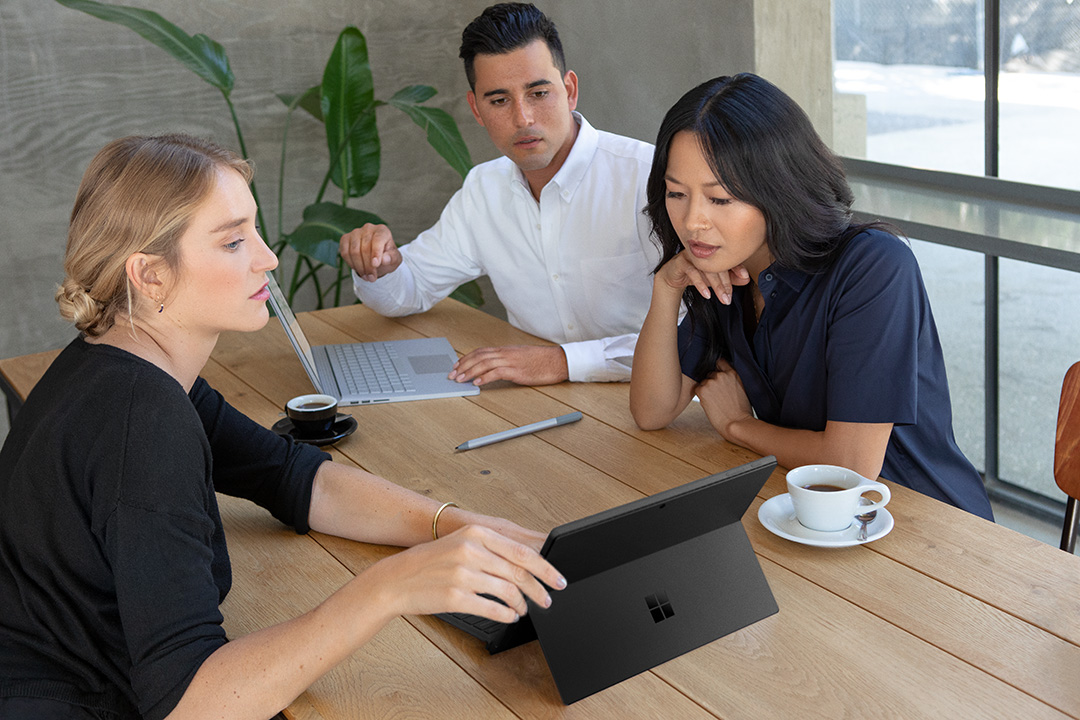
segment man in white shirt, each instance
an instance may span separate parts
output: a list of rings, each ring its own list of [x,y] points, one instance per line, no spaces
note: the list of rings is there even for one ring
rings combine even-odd
[[[642,211],[653,148],[647,143],[595,130],[575,109],[579,93],[576,73],[567,70],[555,25],[532,5],[511,3],[491,6],[464,30],[461,51],[471,89],[467,96],[471,110],[504,156],[473,168],[434,226],[399,249],[386,226],[366,225],[343,236],[339,252],[352,269],[356,294],[365,304],[384,315],[398,316],[426,311],[464,282],[488,274],[512,325],[561,346],[506,346],[477,349],[460,359],[449,376],[479,385],[501,379],[531,386],[565,381],[628,381],[634,346],[651,298],[651,273],[659,258]]]

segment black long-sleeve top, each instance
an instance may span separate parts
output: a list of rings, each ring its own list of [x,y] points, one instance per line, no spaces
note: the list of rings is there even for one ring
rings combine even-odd
[[[279,437],[234,409],[200,377],[189,392],[158,367],[115,347],[85,343],[81,338],[73,341],[57,358],[21,407],[0,454],[0,696],[45,697],[112,711],[123,717],[163,718],[174,708],[202,662],[226,641],[218,606],[231,586],[231,570],[214,491],[251,499],[300,533],[306,532],[313,477],[328,454]]]

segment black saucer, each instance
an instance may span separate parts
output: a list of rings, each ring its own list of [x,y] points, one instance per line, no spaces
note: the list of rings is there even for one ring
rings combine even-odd
[[[287,417],[283,418],[274,424],[270,429],[277,434],[290,437],[296,441],[317,446],[323,446],[332,444],[352,434],[358,426],[357,420],[352,415],[339,413],[330,429],[324,433],[316,436],[302,437],[298,435],[291,419]]]

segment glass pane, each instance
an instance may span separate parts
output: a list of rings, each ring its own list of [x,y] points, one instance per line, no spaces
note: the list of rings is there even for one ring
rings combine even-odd
[[[1001,479],[1058,500],[1064,499],[1053,478],[1053,460],[1057,413],[1062,380],[1069,366],[1080,359],[1080,314],[1075,311],[1080,294],[1080,273],[1002,259],[999,266],[1000,312],[999,342],[1000,346],[1000,461],[999,472]]]
[[[919,262],[929,297],[944,354],[952,404],[954,433],[960,448],[980,471],[985,470],[985,435],[984,414],[985,410],[984,317],[984,256],[979,253],[912,239],[911,247]]]
[[[1001,0],[1001,40],[1002,60],[999,82],[999,175],[1005,179],[1080,190],[1080,143],[1075,136],[1080,123],[1080,0]]]
[[[977,175],[984,175],[984,76],[982,70],[982,0],[834,0],[835,84],[834,150],[840,154],[882,162]]]

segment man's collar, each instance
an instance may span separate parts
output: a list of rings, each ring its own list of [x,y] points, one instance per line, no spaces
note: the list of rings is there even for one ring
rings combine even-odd
[[[554,183],[559,189],[560,194],[567,200],[573,195],[583,178],[591,163],[597,149],[599,136],[598,132],[578,111],[572,111],[573,118],[578,125],[577,137],[561,168],[548,184]],[[515,167],[516,171],[515,176],[518,183],[522,185],[526,192],[530,192],[528,183],[520,169]]]
[[[597,149],[599,134],[580,113],[573,111],[573,116],[579,127],[576,139],[563,165],[553,179],[566,199],[572,195],[584,177],[592,161]]]

